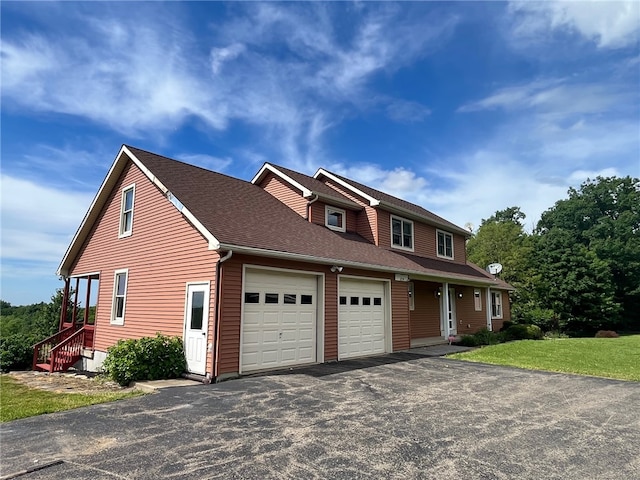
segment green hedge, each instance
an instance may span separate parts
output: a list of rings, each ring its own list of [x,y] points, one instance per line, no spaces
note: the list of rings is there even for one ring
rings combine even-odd
[[[30,369],[32,366],[34,352],[33,345],[38,342],[38,338],[32,335],[27,335],[22,333],[19,333],[0,338],[0,370],[3,372],[18,370]]]
[[[138,339],[121,340],[115,345],[108,349],[106,358],[102,366],[102,371],[109,377],[121,385],[125,386],[136,380],[153,380],[173,378],[179,377],[186,370],[186,363],[182,338],[178,337],[168,337],[159,333],[154,337],[145,337]]]

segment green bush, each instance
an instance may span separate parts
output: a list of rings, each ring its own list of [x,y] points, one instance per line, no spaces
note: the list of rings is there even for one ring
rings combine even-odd
[[[117,344],[108,349],[106,358],[102,366],[103,373],[121,385],[125,386],[136,380],[152,380],[174,378],[178,377],[186,370],[183,342],[180,337],[168,337],[159,333],[154,337],[145,337],[135,340],[119,340]]]
[[[473,335],[464,335],[456,342],[454,342],[458,345],[468,347],[474,347],[479,346],[478,339]]]
[[[542,339],[544,335],[540,327],[536,325],[514,324],[505,330],[504,333],[508,340],[517,340],[532,339],[537,340]]]
[[[34,351],[32,346],[38,341],[31,335],[19,333],[0,338],[0,371],[5,372],[16,370],[30,369],[32,365]]]
[[[505,331],[514,324],[514,322],[506,320],[507,321],[504,321],[501,330],[500,328],[500,332],[504,332]]]

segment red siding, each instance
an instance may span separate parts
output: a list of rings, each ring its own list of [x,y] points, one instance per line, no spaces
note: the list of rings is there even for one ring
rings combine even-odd
[[[457,334],[472,334],[483,328],[487,328],[486,292],[486,288],[454,286],[456,292],[456,302]],[[474,289],[480,290],[480,294],[482,309],[481,311],[475,311]],[[458,299],[458,293],[462,293],[463,297]]]
[[[411,331],[411,339],[438,337],[441,335],[440,319],[440,302],[439,298],[435,296],[435,291],[441,288],[442,284],[430,282],[414,281],[414,310],[410,311]]]
[[[322,201],[317,201],[311,204],[311,222],[325,226],[326,207],[329,204]],[[356,212],[338,206],[330,205],[345,211],[346,217],[346,232],[357,232],[357,219]]]
[[[408,285],[407,282],[400,282],[392,281],[391,286],[392,314],[392,347],[393,351],[404,350],[410,348],[410,335],[409,312],[408,293],[407,289]]]
[[[359,205],[364,206],[364,211],[358,212],[356,220],[356,232],[366,239],[375,244],[378,245],[378,234],[376,210],[374,208],[370,207],[368,201],[359,196],[353,194],[350,190],[346,189],[340,185],[335,183],[328,179],[324,179],[323,182],[327,185]]]
[[[99,292],[96,312],[95,341],[95,350],[104,351],[120,339],[153,336],[158,332],[170,335],[183,336],[186,283],[194,281],[211,281],[210,292],[210,304],[213,310],[215,291],[215,266],[218,256],[216,252],[208,250],[208,243],[137,167],[130,162],[123,172],[73,266],[70,271],[71,276],[100,271]],[[128,269],[128,276],[124,325],[119,326],[110,324],[114,282],[114,270]],[[135,183],[135,193],[132,236],[118,239],[122,188]],[[209,341],[212,341],[213,315],[209,314]],[[211,371],[211,357],[206,370]]]
[[[297,213],[306,218],[307,214],[307,200],[302,196],[302,192],[292,187],[270,171],[260,183],[259,186],[289,207]]]

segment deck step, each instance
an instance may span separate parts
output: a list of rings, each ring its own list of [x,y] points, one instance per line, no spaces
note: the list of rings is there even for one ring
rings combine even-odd
[[[45,371],[51,372],[51,364],[47,363],[40,363],[36,364],[36,369],[40,370]]]

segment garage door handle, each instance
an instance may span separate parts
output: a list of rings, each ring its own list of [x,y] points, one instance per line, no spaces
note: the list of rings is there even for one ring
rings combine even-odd
[[[205,336],[206,334],[206,332],[202,332],[202,335]]]

